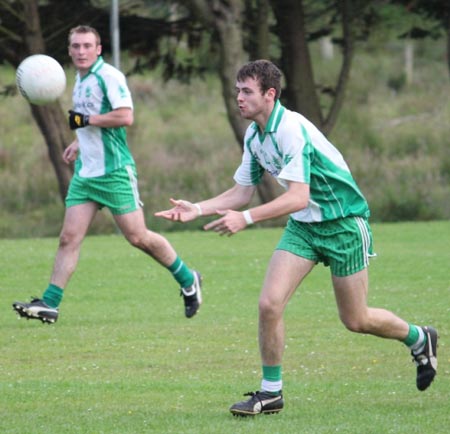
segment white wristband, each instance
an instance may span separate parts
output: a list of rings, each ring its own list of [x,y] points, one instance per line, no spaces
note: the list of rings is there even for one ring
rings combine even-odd
[[[202,214],[202,210],[199,204],[198,203],[194,203],[196,204],[192,204],[196,207],[198,214],[198,216],[202,216],[203,212]]]
[[[243,215],[247,225],[250,225],[254,223],[253,219],[252,218],[249,210],[245,210],[244,212],[243,210]]]

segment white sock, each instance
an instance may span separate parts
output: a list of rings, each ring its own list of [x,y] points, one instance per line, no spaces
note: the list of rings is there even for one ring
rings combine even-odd
[[[425,345],[425,335],[422,328],[420,327],[418,327],[419,335],[417,342],[410,347],[414,355],[415,354],[416,355],[421,353],[424,349]]]
[[[261,390],[269,392],[279,392],[281,389],[282,391],[282,380],[276,381],[268,381],[263,379],[261,383]]]

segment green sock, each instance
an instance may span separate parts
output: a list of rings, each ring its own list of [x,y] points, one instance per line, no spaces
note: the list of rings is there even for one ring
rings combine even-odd
[[[173,264],[167,267],[175,279],[180,285],[182,288],[186,288],[192,285],[194,281],[194,276],[192,272],[178,256],[177,257]]]
[[[51,284],[49,284],[43,295],[43,301],[49,306],[53,308],[57,308],[61,302],[63,297],[63,289],[55,285]]]
[[[403,342],[404,344],[413,350],[417,350],[419,348],[425,345],[427,339],[421,328],[412,324],[409,324],[409,331],[408,335]]]
[[[281,365],[275,365],[271,366],[263,365],[262,367],[263,375],[263,379],[261,385],[261,389],[275,396],[279,394],[282,388],[282,369]]]

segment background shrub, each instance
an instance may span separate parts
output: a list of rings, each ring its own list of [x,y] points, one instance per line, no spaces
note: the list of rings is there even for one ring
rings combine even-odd
[[[444,44],[438,41],[423,41],[417,45],[414,82],[392,89],[392,78],[402,75],[402,43],[390,44],[387,48],[368,46],[358,51],[353,64],[352,74],[344,106],[329,138],[343,153],[371,208],[373,221],[437,220],[450,218],[450,159],[448,133],[450,84],[446,67]],[[168,207],[170,197],[186,198],[195,201],[218,193],[232,185],[232,177],[240,159],[240,150],[229,125],[222,99],[219,79],[212,74],[185,85],[174,81],[164,83],[156,73],[130,77],[129,82],[135,100],[135,123],[128,131],[129,143],[137,163],[141,196],[149,226],[155,230],[197,229],[201,223],[182,225],[153,218],[153,212]],[[17,95],[0,100],[0,237],[53,236],[59,233],[64,210],[44,141],[23,98]],[[116,229],[110,215],[106,211],[99,214],[90,233],[114,233]],[[317,62],[317,76],[323,82],[330,81],[339,61],[334,58],[328,68],[323,59]],[[0,87],[14,82],[14,70],[3,65],[0,69]],[[70,107],[74,72],[67,70],[68,88],[61,102],[64,109]]]

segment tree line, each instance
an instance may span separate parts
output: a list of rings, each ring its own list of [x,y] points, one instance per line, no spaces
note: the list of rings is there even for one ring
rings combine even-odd
[[[120,10],[120,30],[121,48],[133,57],[134,63],[128,74],[135,74],[161,66],[165,80],[174,79],[186,81],[210,71],[220,76],[223,99],[229,122],[237,142],[241,147],[246,125],[237,108],[234,95],[235,73],[246,60],[264,58],[274,61],[284,72],[285,80],[282,96],[283,104],[305,115],[327,135],[333,129],[344,102],[354,55],[360,41],[364,41],[374,32],[392,32],[393,37],[405,38],[447,38],[447,63],[450,72],[450,2],[445,0],[185,0],[130,0],[122,3]],[[63,64],[67,63],[67,36],[69,29],[79,24],[88,24],[97,28],[101,34],[104,51],[111,51],[110,1],[77,0],[75,8],[72,0],[0,0],[0,64],[8,63],[15,67],[27,56],[38,53],[50,54]],[[48,153],[58,181],[61,198],[65,197],[73,169],[64,164],[61,157],[63,149],[72,140],[63,108],[57,103],[44,106],[30,105],[32,114],[46,142]],[[323,39],[340,55],[340,67],[333,83],[320,83],[314,73],[310,44]],[[273,181],[266,176],[258,191],[261,201],[271,200],[275,194]],[[1,93],[15,92],[14,86],[6,86]]]

